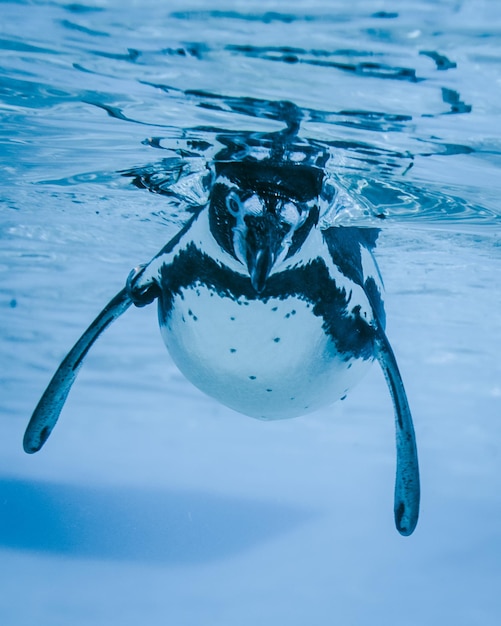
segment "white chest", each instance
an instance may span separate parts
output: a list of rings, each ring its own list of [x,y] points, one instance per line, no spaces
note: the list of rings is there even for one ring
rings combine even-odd
[[[205,286],[196,285],[175,296],[170,314],[161,329],[164,340],[177,366],[190,381],[207,394],[239,412],[262,419],[275,419],[291,417],[309,412],[343,397],[365,370],[367,362],[351,359],[339,354],[333,342],[323,329],[323,319],[314,314],[312,304],[297,297],[264,301],[232,298],[220,295]]]

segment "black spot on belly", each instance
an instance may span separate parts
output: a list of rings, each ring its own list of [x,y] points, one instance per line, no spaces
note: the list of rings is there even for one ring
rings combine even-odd
[[[272,389],[268,389],[270,388],[266,389],[267,392],[272,392]]]
[[[276,312],[278,309],[278,307],[276,306],[271,309],[272,312]]]
[[[237,350],[234,348],[230,348],[230,352],[233,353],[235,353]]]
[[[235,317],[234,316],[230,316],[230,320],[233,321],[235,321]]]
[[[255,375],[251,375],[250,374],[249,379],[254,380],[256,379],[256,376]]]
[[[275,337],[273,341],[276,343],[280,342],[280,337]]]

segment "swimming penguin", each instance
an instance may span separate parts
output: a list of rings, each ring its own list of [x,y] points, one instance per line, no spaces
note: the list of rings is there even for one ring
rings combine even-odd
[[[184,375],[201,390],[239,412],[262,419],[281,419],[303,414],[343,398],[373,360],[377,358],[387,381],[395,412],[397,459],[394,512],[396,527],[403,536],[412,534],[418,519],[420,491],[417,452],[411,414],[395,357],[385,334],[385,320],[379,272],[372,254],[378,230],[353,227],[320,227],[320,213],[327,194],[323,168],[308,163],[277,159],[272,155],[264,158],[224,159],[216,161],[209,201],[149,263],[132,270],[125,287],[110,301],[64,359],[35,410],[24,436],[24,450],[30,454],[39,450],[49,436],[87,352],[100,333],[132,304],[143,306],[157,299],[160,330],[169,352]]]
[[[218,164],[208,210],[201,213],[145,267],[131,277],[128,284],[129,295],[136,304],[141,305],[145,294],[158,296],[161,334],[171,355],[184,375],[201,390],[239,412],[262,419],[288,418],[312,411],[346,395],[374,357],[375,309],[383,316],[378,274],[370,251],[378,231],[347,228],[319,229],[319,198],[322,188],[322,170],[307,165],[275,164],[266,160]]]

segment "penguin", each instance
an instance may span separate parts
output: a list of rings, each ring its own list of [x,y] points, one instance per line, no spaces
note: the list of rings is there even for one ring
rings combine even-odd
[[[128,285],[129,295],[140,306],[144,293],[156,292],[159,304],[159,323],[163,339],[178,368],[199,389],[239,412],[261,419],[289,418],[313,411],[345,396],[365,371],[374,357],[375,308],[380,319],[383,313],[379,275],[370,250],[378,232],[351,228],[319,230],[319,197],[322,191],[323,175],[321,169],[307,165],[279,164],[265,160],[219,163],[208,209],[200,213],[179,237],[168,244]]]
[[[322,227],[321,213],[332,199],[322,167],[310,162],[278,158],[275,152],[260,159],[250,155],[240,159],[222,158],[214,163],[214,175],[207,205],[193,215],[183,228],[151,261],[132,270],[123,289],[110,301],[63,360],[33,414],[24,437],[25,452],[37,452],[49,437],[87,352],[104,329],[134,304],[140,307],[158,301],[159,328],[167,348],[178,368],[195,386],[236,411],[260,419],[281,419],[302,415],[345,397],[375,359],[380,363],[394,404],[397,457],[394,511],[396,529],[403,535],[411,535],[418,521],[420,493],[418,459],[412,418],[397,362],[386,335],[381,277],[373,254],[379,230],[347,226]]]

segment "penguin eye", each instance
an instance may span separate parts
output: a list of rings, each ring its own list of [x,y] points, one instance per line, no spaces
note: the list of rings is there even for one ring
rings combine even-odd
[[[226,201],[226,205],[228,210],[232,215],[236,217],[240,210],[241,205],[239,199],[233,191],[227,197]]]

